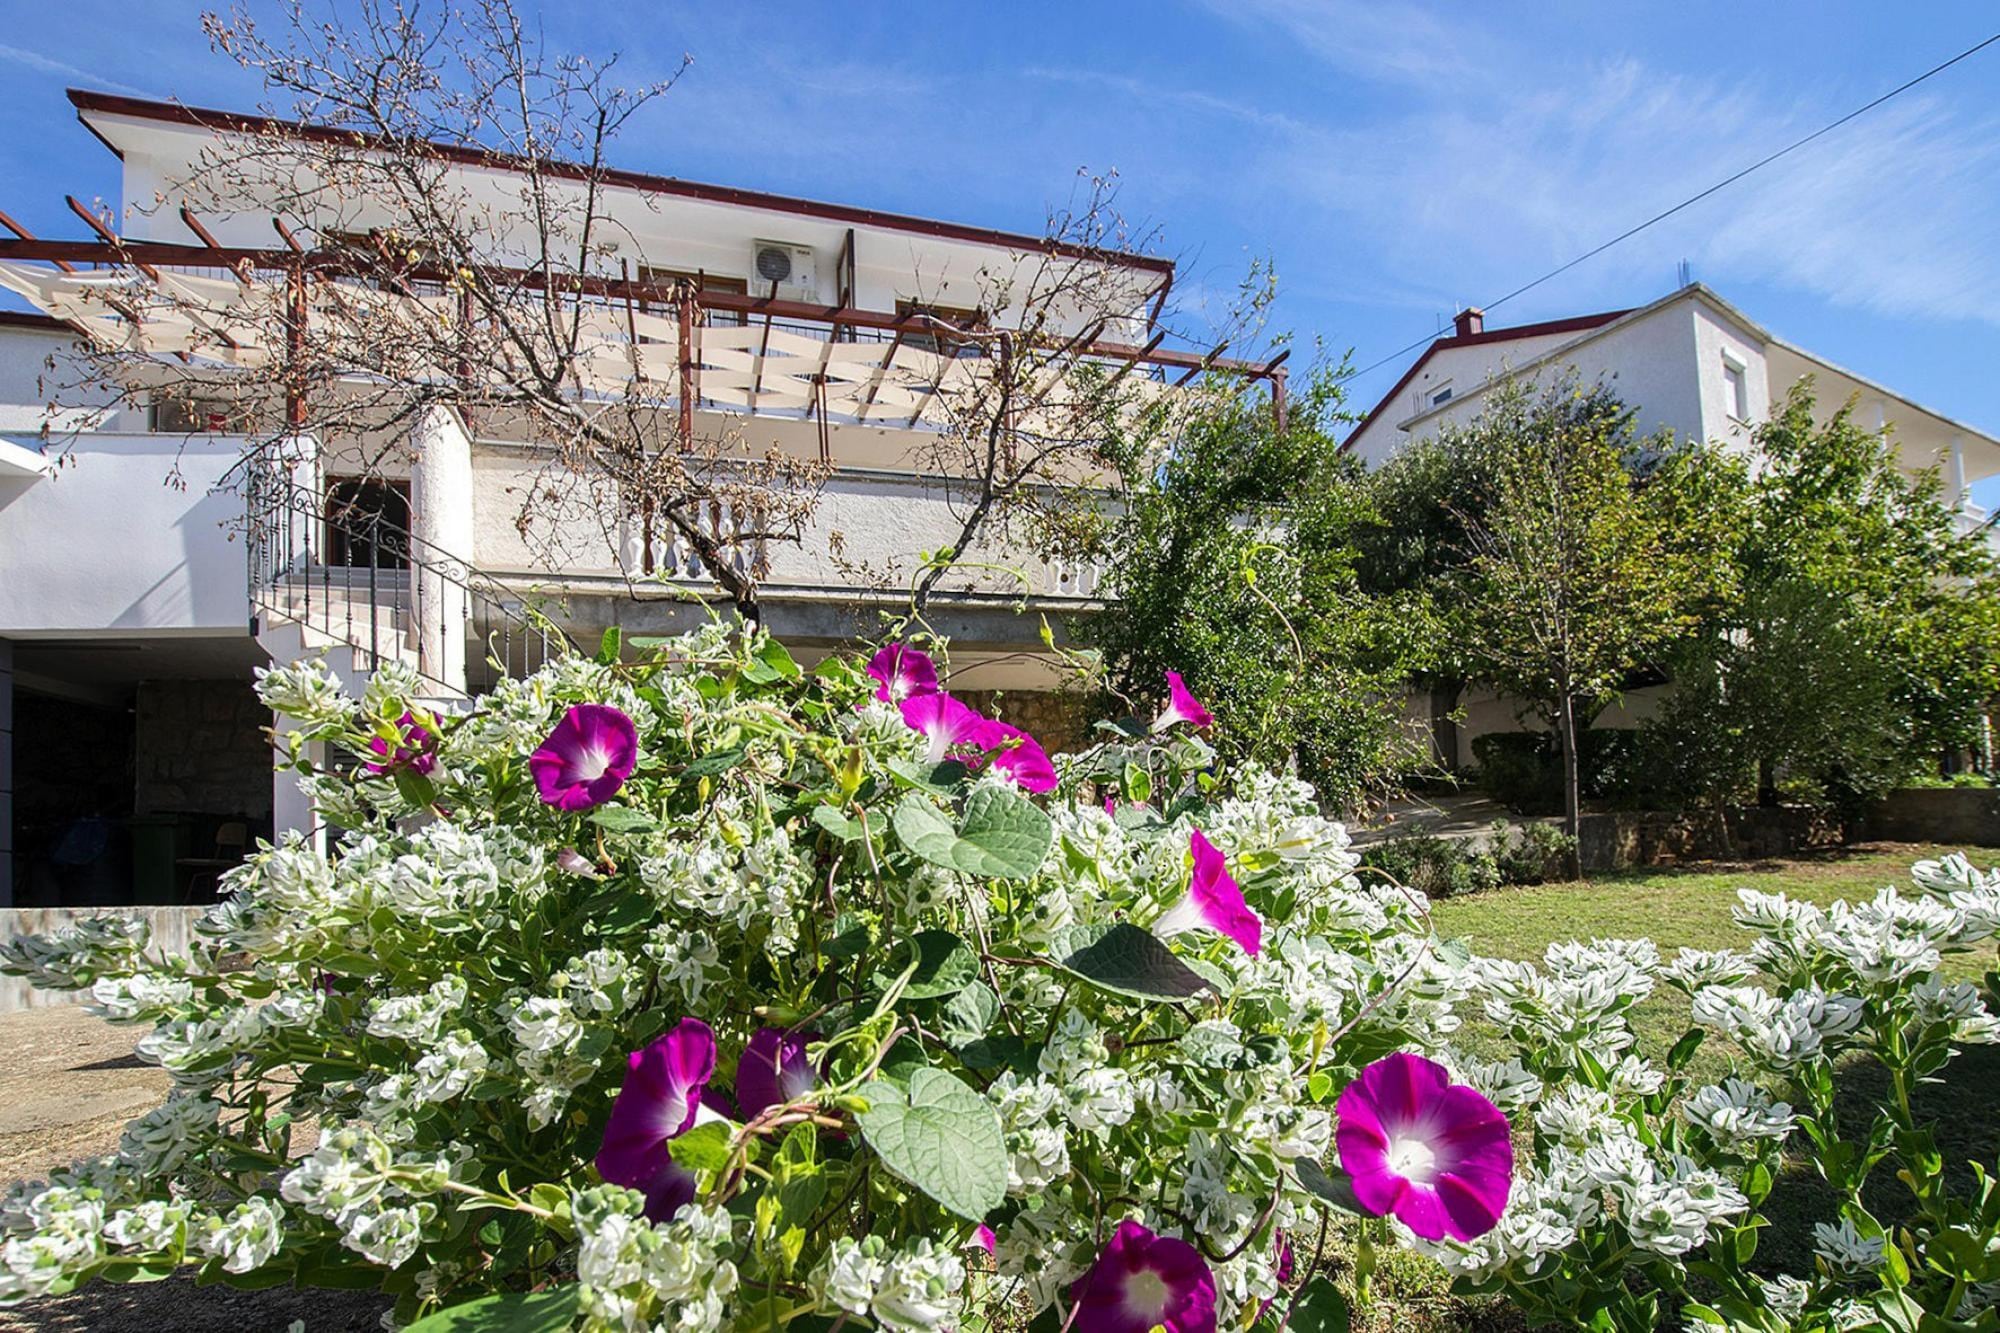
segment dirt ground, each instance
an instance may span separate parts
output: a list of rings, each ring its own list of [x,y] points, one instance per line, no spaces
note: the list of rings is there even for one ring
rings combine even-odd
[[[41,1176],[76,1159],[115,1150],[125,1122],[163,1100],[169,1083],[164,1073],[134,1057],[132,1047],[144,1029],[114,1027],[71,1005],[0,1015],[0,1185]],[[98,1282],[69,1296],[0,1311],[0,1333],[40,1330],[62,1333],[280,1333],[300,1319],[309,1333],[346,1333],[377,1329],[386,1302],[367,1293],[280,1289],[244,1293],[224,1286],[196,1287],[190,1277],[127,1287]]]

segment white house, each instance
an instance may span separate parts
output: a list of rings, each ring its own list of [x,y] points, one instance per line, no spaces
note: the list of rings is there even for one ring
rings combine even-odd
[[[1665,427],[1678,437],[1749,449],[1752,433],[1797,382],[1811,376],[1822,419],[1854,399],[1861,424],[1888,432],[1907,471],[1937,469],[1968,530],[1987,524],[1989,516],[1970,496],[1970,485],[2000,473],[2000,438],[1944,415],[1775,336],[1701,283],[1693,283],[1643,307],[1488,329],[1478,309],[1460,311],[1451,334],[1431,342],[1340,446],[1373,468],[1407,445],[1476,416],[1492,390],[1510,380],[1551,381],[1573,373],[1584,385],[1603,384],[1635,411],[1635,428],[1646,434]],[[1454,766],[1471,762],[1471,740],[1488,732],[1520,729],[1517,704],[1481,691],[1463,699],[1413,700],[1413,711],[1429,714],[1442,761]],[[1632,726],[1652,710],[1659,690],[1635,690],[1599,720],[1598,726]],[[1462,723],[1447,720],[1453,709],[1462,710]]]
[[[1888,429],[1910,471],[1936,467],[1973,522],[1986,516],[1968,497],[1969,485],[2000,473],[2000,438],[1966,425],[1775,336],[1705,286],[1695,282],[1643,307],[1488,330],[1477,308],[1456,315],[1453,334],[1431,342],[1341,445],[1373,467],[1407,444],[1477,415],[1488,392],[1509,379],[1552,379],[1572,372],[1585,384],[1603,383],[1636,412],[1635,427],[1644,434],[1665,427],[1680,437],[1748,448],[1751,433],[1799,379],[1813,378],[1819,410],[1827,416],[1855,397],[1863,425]]]
[[[120,159],[123,182],[116,231],[82,243],[0,238],[0,282],[44,313],[0,316],[0,906],[132,901],[180,901],[249,837],[311,819],[272,778],[251,678],[256,665],[317,650],[356,681],[387,656],[410,661],[446,695],[481,687],[495,657],[519,671],[543,649],[521,606],[555,606],[579,640],[613,624],[638,633],[674,632],[705,613],[684,594],[711,582],[691,549],[649,528],[582,523],[557,563],[524,543],[514,521],[539,465],[519,438],[447,410],[425,415],[390,464],[363,472],[353,457],[300,440],[299,467],[274,481],[239,474],[246,441],[226,407],[120,408],[67,436],[80,403],[52,398],[40,371],[80,337],[201,361],[282,355],[282,330],[228,325],[230,306],[285,278],[286,245],[336,244],[298,216],[279,228],[254,198],[201,217],[173,207],[172,185],[229,136],[312,139],[318,127],[96,93],[70,93],[80,121]],[[956,537],[962,479],[925,471],[926,444],[940,428],[924,389],[974,351],[911,332],[913,311],[972,315],[981,282],[1064,250],[1039,236],[636,173],[612,172],[604,186],[631,260],[700,290],[692,329],[655,309],[606,310],[619,359],[680,373],[679,410],[697,436],[731,434],[751,457],[771,451],[826,461],[831,475],[802,542],[735,552],[758,568],[766,624],[810,653],[873,631],[908,592],[855,575],[856,564],[904,567]],[[1026,578],[973,573],[945,585],[929,618],[954,637],[955,688],[1030,697],[1053,681],[1039,626],[1095,606],[1095,570],[998,547],[971,553]],[[1162,347],[1153,325],[1174,264],[1145,254],[1090,252],[1129,293],[1128,309],[1109,325],[1075,332],[1087,354],[1161,391],[1220,360]],[[130,294],[152,282],[213,300],[218,319],[129,317]],[[506,197],[511,168],[496,157],[437,146],[467,189]],[[329,519],[359,509],[387,535],[371,541]],[[744,517],[717,511],[706,520],[725,536]],[[1283,387],[1272,366],[1235,368]]]

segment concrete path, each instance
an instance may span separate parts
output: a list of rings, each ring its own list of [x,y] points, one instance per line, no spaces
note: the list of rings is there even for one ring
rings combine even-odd
[[[1483,844],[1494,821],[1503,820],[1516,825],[1534,822],[1560,823],[1560,817],[1537,818],[1518,815],[1481,793],[1406,797],[1389,803],[1377,816],[1352,828],[1351,835],[1356,846],[1365,846],[1399,836],[1425,835]]]

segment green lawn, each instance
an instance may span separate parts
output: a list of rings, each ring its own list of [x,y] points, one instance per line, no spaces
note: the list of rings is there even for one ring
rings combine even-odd
[[[1616,872],[1579,882],[1500,889],[1434,904],[1432,917],[1441,936],[1464,938],[1478,954],[1537,961],[1549,943],[1571,939],[1651,937],[1667,960],[1680,948],[1746,948],[1754,937],[1730,921],[1738,887],[1750,887],[1818,902],[1869,897],[1888,883],[1906,887],[1908,865],[1955,849],[1901,844],[1871,844],[1801,859]],[[1946,1069],[1946,1082],[1928,1089],[1920,1104],[1938,1122],[1940,1143],[1949,1157],[1993,1163],[2000,1150],[2000,1126],[1991,1110],[2000,1086],[2000,1054],[1989,1047],[1973,1049]],[[1448,1298],[1437,1274],[1416,1263],[1399,1263],[1380,1292],[1389,1299],[1356,1326],[1400,1330],[1492,1330],[1519,1327],[1505,1312],[1484,1304],[1472,1308]],[[1832,1216],[1833,1203],[1802,1170],[1782,1183],[1767,1207],[1774,1225],[1759,1253],[1779,1269],[1802,1271],[1810,1265],[1809,1222]],[[1641,1052],[1658,1059],[1686,1028],[1686,999],[1668,990],[1633,1010]],[[1873,1099],[1872,1069],[1857,1067],[1846,1077],[1857,1117]],[[1728,1053],[1713,1043],[1699,1054],[1693,1073],[1712,1080],[1727,1071]],[[1989,952],[1947,961],[1952,975],[1974,978],[1994,960]],[[1884,1216],[1896,1212],[1895,1181],[1887,1181],[1871,1203]],[[1476,1015],[1468,1010],[1467,1045],[1481,1047]],[[1976,863],[2000,862],[2000,850],[1974,855]]]

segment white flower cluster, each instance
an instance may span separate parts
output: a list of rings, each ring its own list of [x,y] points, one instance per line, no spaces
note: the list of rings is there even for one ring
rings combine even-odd
[[[1648,940],[1598,940],[1588,943],[1560,943],[1548,946],[1543,969],[1512,960],[1474,959],[1467,970],[1472,993],[1482,998],[1485,1015],[1523,1045],[1538,1048],[1561,1060],[1565,1052],[1591,1051],[1601,1058],[1621,1056],[1635,1041],[1628,1017],[1631,1007],[1651,994],[1659,967],[1657,948]]]
[[[949,1250],[938,1248],[926,1237],[896,1248],[877,1234],[859,1240],[843,1237],[834,1241],[815,1280],[827,1304],[853,1315],[871,1318],[878,1327],[902,1333],[956,1333],[958,1296],[967,1276],[963,1261]]]
[[[367,1123],[355,1122],[323,1134],[313,1153],[284,1175],[279,1187],[283,1198],[338,1226],[344,1246],[387,1268],[398,1268],[415,1256],[424,1238],[424,1229],[437,1219],[437,1207],[427,1196],[436,1194],[452,1178],[455,1164],[450,1160],[396,1152],[392,1144]]]
[[[150,928],[143,918],[118,914],[109,914],[76,920],[48,936],[17,936],[0,943],[0,964],[40,989],[74,990],[92,986],[101,975],[122,975],[133,971],[150,938]]]
[[[1747,1050],[1762,1068],[1785,1072],[1831,1056],[1861,1025],[1866,1003],[1858,996],[1825,993],[1816,984],[1778,997],[1758,986],[1709,986],[1695,994],[1691,1009],[1692,1020],[1726,1035]]]
[[[577,1277],[582,1286],[586,1333],[647,1333],[660,1328],[682,1333],[716,1333],[729,1319],[729,1299],[738,1286],[730,1215],[719,1208],[685,1207],[669,1224],[655,1225],[641,1216],[644,1200],[638,1193],[609,1185],[573,1193],[572,1212],[578,1232]]]
[[[1681,1113],[1688,1122],[1706,1131],[1720,1148],[1733,1149],[1762,1140],[1783,1141],[1798,1122],[1790,1104],[1774,1100],[1764,1089],[1733,1076],[1720,1084],[1700,1087],[1681,1105]]]

